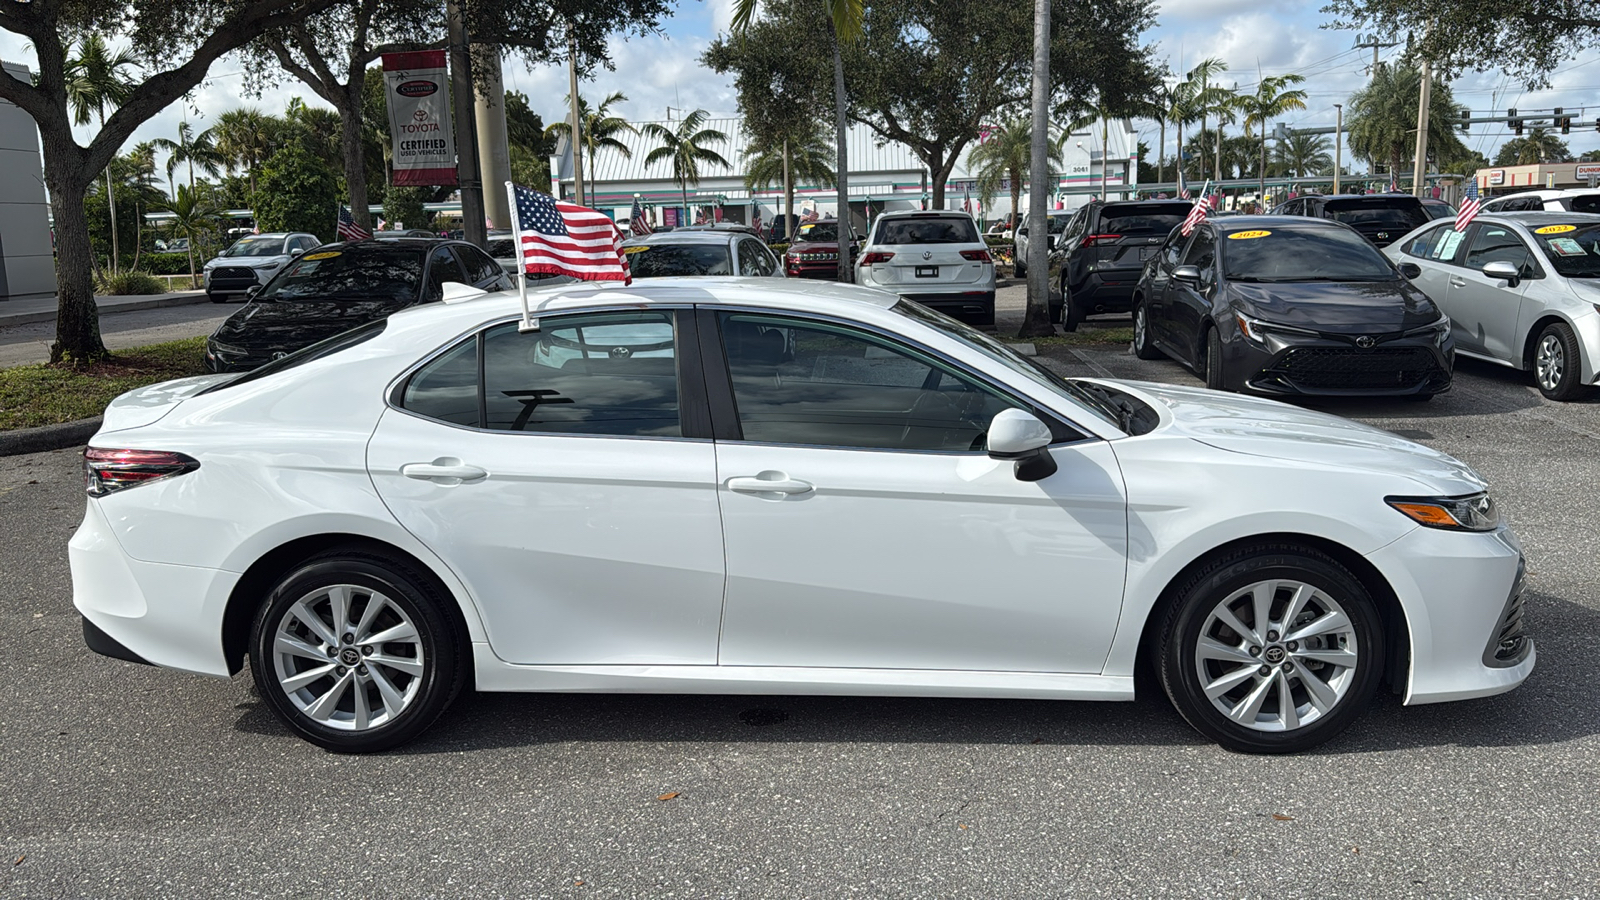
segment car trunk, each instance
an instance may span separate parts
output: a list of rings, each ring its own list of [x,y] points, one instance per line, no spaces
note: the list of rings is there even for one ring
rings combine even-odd
[[[894,257],[887,262],[876,263],[874,273],[880,282],[924,286],[962,284],[978,282],[984,275],[984,263],[980,260],[969,260],[962,256],[962,250],[971,251],[972,247],[959,245],[921,245],[904,247],[894,250]],[[890,278],[883,278],[885,271],[891,274]]]
[[[1431,220],[1416,197],[1387,195],[1377,197],[1329,200],[1324,209],[1326,217],[1348,225],[1377,246],[1384,247]]]
[[[1171,230],[1182,222],[1191,207],[1188,203],[1163,202],[1109,206],[1101,210],[1093,232],[1084,236],[1081,246],[1088,252],[1087,257],[1097,271],[1112,269],[1139,271],[1147,259],[1154,255]]]

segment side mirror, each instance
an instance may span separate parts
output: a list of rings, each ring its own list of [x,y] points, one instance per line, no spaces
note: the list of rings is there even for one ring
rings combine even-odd
[[[1399,272],[1408,280],[1413,280],[1420,277],[1422,273],[1420,266],[1411,262],[1403,262],[1398,265]]]
[[[247,302],[255,299],[262,289],[262,285],[258,284],[250,287],[246,292],[246,298]]]
[[[991,421],[987,436],[988,454],[991,459],[1014,461],[1014,476],[1021,481],[1039,481],[1057,472],[1058,465],[1047,450],[1052,438],[1049,427],[1037,417],[1023,410],[1013,408],[1000,411]]]
[[[301,255],[305,252],[303,247],[296,247],[290,251],[291,258],[299,257]]]
[[[1501,261],[1496,261],[1486,264],[1481,270],[1485,276],[1499,280],[1504,280],[1508,282],[1508,286],[1514,288],[1520,283],[1521,277],[1517,266],[1509,262]]]
[[[1172,277],[1176,280],[1190,285],[1199,286],[1201,282],[1201,273],[1198,267],[1191,265],[1179,266],[1173,270]]]

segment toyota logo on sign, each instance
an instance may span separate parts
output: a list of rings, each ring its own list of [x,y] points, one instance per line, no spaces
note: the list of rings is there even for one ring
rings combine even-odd
[[[438,85],[432,81],[422,80],[412,80],[397,85],[395,89],[398,94],[407,97],[425,97],[438,91]]]

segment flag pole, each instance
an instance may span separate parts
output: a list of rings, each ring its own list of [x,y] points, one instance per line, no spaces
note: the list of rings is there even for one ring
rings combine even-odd
[[[505,184],[512,221],[513,242],[518,264],[518,282],[522,314],[518,327],[520,333],[538,332],[539,328],[538,319],[531,317],[527,293],[526,270],[526,262],[523,256],[520,217],[517,213],[517,205],[514,182],[507,180]]]

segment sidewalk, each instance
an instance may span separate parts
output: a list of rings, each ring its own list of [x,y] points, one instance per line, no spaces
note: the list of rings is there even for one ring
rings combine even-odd
[[[120,312],[209,302],[205,292],[196,290],[161,294],[117,296],[96,296],[96,303],[101,315]],[[54,297],[40,299],[0,300],[0,328],[12,326],[55,321],[59,301]]]

